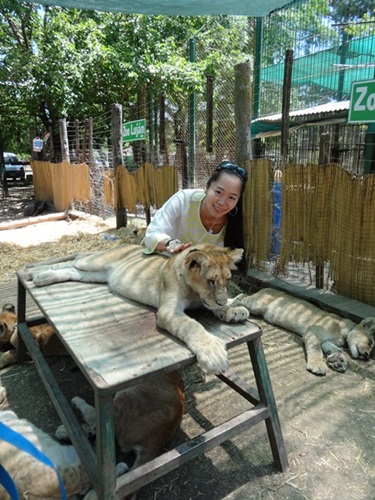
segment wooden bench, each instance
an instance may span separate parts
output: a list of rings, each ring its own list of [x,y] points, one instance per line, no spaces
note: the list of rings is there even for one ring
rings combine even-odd
[[[116,480],[115,473],[115,447],[112,400],[115,393],[157,372],[181,369],[196,362],[195,356],[178,340],[156,326],[155,310],[109,293],[107,285],[69,282],[37,288],[28,279],[27,270],[17,271],[18,282],[18,303],[19,361],[23,363],[26,348],[31,356],[52,401],[75,446],[100,499],[105,500],[121,498],[260,422],[265,421],[275,466],[282,472],[287,468],[287,456],[261,340],[262,329],[250,321],[240,324],[225,324],[215,318],[207,311],[195,316],[211,333],[225,340],[228,349],[243,343],[247,343],[257,388],[251,387],[234,374],[227,372],[217,376],[226,384],[249,402],[249,408],[240,414],[197,437],[176,447],[144,465],[125,474]],[[33,299],[45,318],[54,328],[65,347],[93,389],[97,420],[97,442],[95,451],[84,434],[76,417],[30,333],[29,328],[42,320],[26,318],[26,299],[27,293]]]

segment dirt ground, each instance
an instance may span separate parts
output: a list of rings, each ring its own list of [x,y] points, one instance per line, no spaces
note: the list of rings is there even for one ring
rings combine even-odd
[[[139,496],[140,500],[162,499],[243,500],[251,499],[320,500],[338,499],[347,500],[375,500],[375,407],[374,403],[375,375],[374,354],[370,362],[350,361],[348,370],[344,375],[330,371],[326,377],[316,377],[306,371],[304,353],[300,339],[288,332],[270,325],[257,318],[253,320],[263,327],[263,342],[289,460],[289,469],[281,474],[273,466],[265,425],[261,423],[143,488]],[[203,383],[197,381],[195,368],[191,367],[184,372],[188,402],[182,425],[174,440],[175,444],[197,435],[243,410],[247,404],[212,375]],[[11,407],[19,416],[28,418],[51,435],[60,422],[31,361],[26,365],[8,367],[0,371],[0,383],[6,388],[7,396],[0,409]],[[74,368],[71,358],[50,358],[50,365],[68,398],[79,395],[89,400],[92,396],[86,382]],[[251,384],[253,379],[246,347],[240,346],[229,351],[231,368]],[[2,299],[15,300],[16,290],[10,282],[3,286]],[[11,218],[23,218],[22,213],[14,211]],[[100,228],[97,235],[102,239],[107,229]],[[17,247],[19,252],[27,251],[27,247]],[[34,237],[42,228],[34,227]],[[7,207],[8,215],[14,209]]]

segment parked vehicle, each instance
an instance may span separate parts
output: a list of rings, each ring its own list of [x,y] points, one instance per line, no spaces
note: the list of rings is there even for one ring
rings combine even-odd
[[[26,177],[25,172],[25,166],[24,162],[20,161],[16,155],[12,153],[8,152],[4,152],[5,174],[5,178],[8,180],[19,180],[25,182]]]

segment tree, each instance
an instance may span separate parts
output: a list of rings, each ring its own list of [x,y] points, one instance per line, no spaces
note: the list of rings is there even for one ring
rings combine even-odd
[[[13,0],[3,0],[0,6],[0,107],[1,115],[0,122],[6,148],[24,152],[28,151],[28,127],[33,126],[42,133],[55,126],[58,120],[64,117],[70,120],[99,115],[109,111],[112,103],[117,102],[124,105],[126,113],[139,98],[140,93],[151,91],[158,95],[161,91],[178,100],[193,90],[203,89],[205,75],[223,65],[223,61],[244,57],[244,34],[239,31],[243,26],[243,21],[225,16],[216,18],[127,15],[100,12],[37,6]],[[205,31],[207,45],[212,44],[213,49],[194,65],[188,61],[187,40],[193,35]],[[218,30],[222,33],[220,42],[214,38]]]

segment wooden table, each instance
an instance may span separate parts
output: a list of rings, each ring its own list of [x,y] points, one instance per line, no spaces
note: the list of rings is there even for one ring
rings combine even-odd
[[[199,313],[198,320],[213,334],[225,340],[228,349],[246,342],[256,382],[257,389],[251,387],[232,373],[220,374],[219,378],[251,404],[246,411],[224,423],[116,479],[115,474],[115,447],[112,398],[116,392],[138,382],[143,378],[159,372],[181,369],[196,362],[196,358],[179,340],[156,327],[155,310],[109,293],[107,285],[69,282],[37,288],[28,279],[27,270],[21,270],[17,272],[18,282],[18,303],[19,361],[23,362],[26,348],[31,356],[50,397],[78,452],[84,466],[101,500],[121,498],[159,477],[260,422],[265,421],[275,466],[283,472],[287,467],[287,458],[281,429],[261,340],[261,329],[250,321],[240,324],[224,324],[207,312]],[[97,423],[96,453],[84,434],[76,417],[30,333],[29,327],[42,320],[26,318],[26,293],[34,300],[44,317],[54,328],[65,347],[91,386],[94,392]]]

